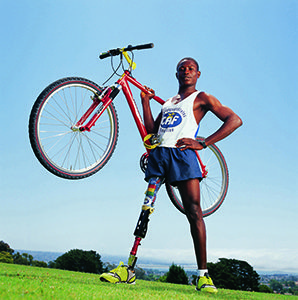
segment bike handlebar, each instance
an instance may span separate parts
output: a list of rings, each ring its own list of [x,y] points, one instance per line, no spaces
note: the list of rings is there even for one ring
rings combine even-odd
[[[102,59],[112,56],[116,56],[121,54],[122,52],[127,51],[138,50],[149,49],[154,47],[154,44],[152,43],[147,43],[149,44],[145,44],[134,46],[132,46],[130,45],[125,48],[120,49],[122,48],[111,49],[106,52],[100,53],[99,58]]]

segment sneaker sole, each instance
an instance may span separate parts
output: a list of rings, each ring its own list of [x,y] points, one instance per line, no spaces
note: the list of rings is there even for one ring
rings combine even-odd
[[[100,278],[100,281],[114,284],[123,284],[121,283],[133,285],[136,284],[136,281],[131,282],[121,281],[115,282],[111,282],[104,278]]]

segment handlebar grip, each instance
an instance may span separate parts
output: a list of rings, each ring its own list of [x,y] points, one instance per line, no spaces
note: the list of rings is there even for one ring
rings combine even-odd
[[[109,52],[102,52],[104,53],[100,53],[99,58],[102,59],[106,58],[111,56],[111,53]]]
[[[136,50],[149,49],[154,47],[154,44],[153,43],[149,43],[147,44],[139,45],[134,47]]]
[[[114,49],[112,49],[106,52],[100,53],[99,58],[102,59],[112,56],[115,56],[121,54],[122,51],[129,51],[136,50],[149,49],[154,47],[154,45],[153,43],[149,43],[147,44],[146,44],[134,46],[129,45],[128,47],[121,50],[120,48]]]

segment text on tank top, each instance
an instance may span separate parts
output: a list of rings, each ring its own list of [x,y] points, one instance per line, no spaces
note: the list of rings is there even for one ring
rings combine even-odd
[[[194,92],[186,98],[180,101],[180,94],[167,100],[164,104],[162,108],[162,117],[158,132],[161,139],[160,147],[168,147],[173,148],[179,138],[195,138],[198,132],[199,126],[196,121],[193,110],[194,100],[195,102],[196,96],[201,92],[199,91]]]

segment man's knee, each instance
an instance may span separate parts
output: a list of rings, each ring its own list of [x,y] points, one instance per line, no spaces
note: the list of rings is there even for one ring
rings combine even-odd
[[[189,220],[191,221],[195,221],[202,220],[203,218],[202,210],[199,202],[195,201],[195,202],[188,203],[188,205],[184,206],[185,213]]]

